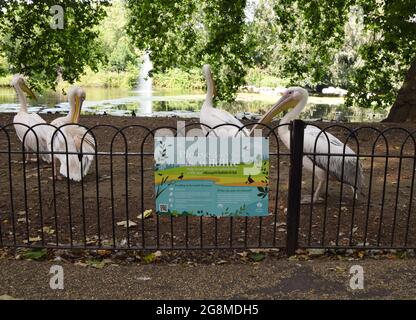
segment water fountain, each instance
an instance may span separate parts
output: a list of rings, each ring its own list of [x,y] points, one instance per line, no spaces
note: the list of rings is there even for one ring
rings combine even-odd
[[[149,52],[146,51],[142,57],[142,63],[140,69],[140,73],[138,83],[137,91],[141,99],[140,103],[141,109],[140,113],[144,115],[152,115],[152,79],[149,75],[149,73],[153,68],[152,61],[151,63]]]

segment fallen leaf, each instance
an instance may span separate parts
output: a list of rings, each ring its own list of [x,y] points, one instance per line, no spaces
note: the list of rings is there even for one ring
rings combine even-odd
[[[93,244],[97,243],[97,240],[96,239],[88,238],[87,236],[86,240],[86,244]]]
[[[147,263],[151,263],[155,261],[156,259],[156,257],[154,253],[149,253],[151,254],[148,254],[143,257],[142,258],[143,262]]]
[[[100,183],[101,181],[110,180],[111,178],[112,177],[108,175],[104,175],[99,178]]]
[[[29,250],[23,253],[22,256],[27,259],[36,260],[36,261],[39,260],[43,259],[47,254],[47,250],[45,249],[31,249],[33,250]]]
[[[105,262],[100,260],[94,259],[89,259],[91,260],[86,260],[85,263],[89,266],[90,266],[94,268],[100,269],[104,268],[105,264]]]
[[[42,230],[43,230],[43,232],[48,234],[49,235],[53,235],[55,232],[55,230],[48,226],[44,226]]]
[[[19,299],[6,294],[2,295],[0,295],[0,300],[21,300]]]
[[[126,226],[131,227],[137,226],[137,223],[134,222],[129,220],[127,223],[127,221],[123,221],[117,222],[117,226],[121,226],[126,228],[128,227]]]
[[[257,253],[251,253],[249,256],[250,259],[255,262],[259,262],[265,259],[266,255],[264,253],[260,253],[261,252]]]
[[[152,279],[149,277],[139,277],[138,280],[143,281],[148,281]]]
[[[298,254],[297,257],[299,261],[306,261],[310,259],[310,258],[311,257],[306,254]]]
[[[337,272],[345,272],[346,270],[347,269],[342,267],[336,266],[335,269]]]
[[[150,210],[145,210],[143,213],[139,214],[137,218],[140,219],[144,219],[149,218],[152,214],[152,212],[153,214],[152,209],[148,209]]]
[[[79,262],[75,262],[74,265],[79,266],[86,267],[89,266],[85,263]]]
[[[313,249],[307,249],[308,255],[312,257],[320,256],[325,254],[325,249],[311,248]]]
[[[113,252],[109,250],[97,250],[97,253],[101,256],[107,256],[111,254]]]
[[[40,236],[36,236],[38,237],[29,237],[29,242],[38,242],[42,240]],[[28,242],[27,240],[23,240],[23,243],[28,243]]]
[[[262,253],[266,252],[275,251],[271,248],[257,248],[253,249],[249,249],[250,252],[255,253]]]

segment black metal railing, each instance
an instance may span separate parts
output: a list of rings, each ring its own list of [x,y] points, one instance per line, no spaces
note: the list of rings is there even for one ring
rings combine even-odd
[[[41,151],[40,128],[47,128],[59,135],[68,125],[58,128],[43,124],[27,129],[25,137],[36,137],[36,163],[25,163],[26,154],[30,152],[16,136],[14,124],[0,126],[0,247],[20,247],[153,250],[160,249],[215,249],[278,248],[286,250],[290,256],[299,248],[397,248],[416,248],[415,187],[416,152],[415,131],[403,128],[383,128],[367,126],[353,127],[346,125],[328,123],[319,128],[312,123],[296,120],[290,124],[271,126],[262,125],[263,135],[268,137],[270,146],[269,199],[269,215],[264,217],[209,217],[160,215],[156,213],[154,182],[154,137],[160,130],[167,129],[175,133],[177,129],[172,126],[148,128],[141,125],[132,125],[120,128],[110,125],[99,125],[85,129],[81,145],[89,134],[95,145],[94,152],[73,152],[62,133],[64,149],[54,150],[53,143],[49,150]],[[80,161],[87,156],[95,157],[89,173],[77,182],[68,179],[58,180],[52,175],[57,155],[66,157],[68,172],[70,156],[76,156]],[[321,202],[304,204],[301,199],[308,194],[312,197],[317,187],[315,173],[322,169],[326,175]],[[339,164],[338,181],[352,173],[345,169],[345,162],[355,158],[357,166],[350,184],[333,180],[332,159]],[[354,154],[332,151],[330,133],[354,150]],[[278,130],[286,126],[290,132],[290,150],[280,141]],[[363,167],[363,189],[357,191],[358,171],[358,165]],[[315,163],[312,168],[304,168],[305,157]],[[185,126],[186,131],[202,126],[192,122]],[[42,155],[51,155],[51,163],[42,162]],[[316,130],[313,142],[308,133],[314,126]],[[317,164],[317,159],[326,160],[327,168]],[[153,213],[146,219],[142,213],[151,209]],[[328,149],[324,152],[318,147],[326,144]]]

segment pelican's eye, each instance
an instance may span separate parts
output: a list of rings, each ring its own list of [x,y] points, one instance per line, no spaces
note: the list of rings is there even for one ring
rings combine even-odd
[[[289,93],[287,94],[292,95],[293,93],[293,91],[291,90],[287,92]]]

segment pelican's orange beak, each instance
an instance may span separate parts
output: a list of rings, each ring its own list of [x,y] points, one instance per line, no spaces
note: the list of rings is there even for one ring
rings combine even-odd
[[[26,84],[24,81],[21,81],[20,86],[23,91],[27,94],[28,94],[29,97],[35,100],[37,100],[37,98],[35,94],[33,92]]]
[[[79,121],[80,114],[82,105],[82,103],[79,96],[77,94],[75,97],[75,108],[72,120],[71,119],[72,123],[78,123]]]
[[[286,94],[284,94],[263,116],[259,121],[259,123],[268,124],[270,124],[275,116],[280,113],[296,106],[299,101],[292,96],[290,96]]]

